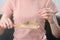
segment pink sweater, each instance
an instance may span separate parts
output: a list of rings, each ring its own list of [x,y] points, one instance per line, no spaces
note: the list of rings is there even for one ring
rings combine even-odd
[[[43,21],[46,21],[42,19],[39,14],[39,11],[44,8],[50,8],[55,12],[57,12],[57,10],[54,4],[51,0],[7,0],[6,4],[3,6],[2,10],[4,13],[2,14],[5,14],[9,17],[11,17],[12,13],[13,15],[13,19],[15,24],[17,24],[27,21],[32,21],[36,20],[39,24],[39,28],[37,29],[32,30],[34,29],[26,29],[16,28],[15,26],[14,39],[12,40],[46,40],[45,29],[44,30],[45,22]]]

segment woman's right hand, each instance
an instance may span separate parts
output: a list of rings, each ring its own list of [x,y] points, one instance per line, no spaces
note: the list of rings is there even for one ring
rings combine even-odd
[[[12,28],[12,22],[9,17],[8,17],[4,15],[3,15],[0,21],[0,27],[3,28],[9,28],[7,29]]]

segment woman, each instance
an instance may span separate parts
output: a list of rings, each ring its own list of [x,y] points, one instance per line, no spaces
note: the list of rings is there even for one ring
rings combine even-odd
[[[45,29],[44,28],[45,24],[45,20],[51,21],[51,16],[50,18],[51,14],[55,14],[57,11],[57,10],[53,2],[51,1],[53,0],[7,0],[7,1],[3,8],[2,7],[3,15],[0,21],[0,23],[1,29],[2,27],[5,28],[12,28],[14,25],[14,29],[15,29],[13,36],[14,34],[14,39],[12,40],[46,40]],[[13,17],[13,19],[14,23],[12,23],[10,18],[11,18],[12,15]]]

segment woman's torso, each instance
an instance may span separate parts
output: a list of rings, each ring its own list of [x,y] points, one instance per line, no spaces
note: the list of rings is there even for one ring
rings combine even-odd
[[[44,35],[45,35],[44,24],[44,20],[40,17],[39,13],[39,9],[40,11],[41,7],[44,7],[42,5],[44,4],[42,4],[40,8],[39,4],[40,5],[38,0],[16,0],[15,8],[13,12],[13,19],[15,24],[24,23],[22,22],[31,21],[37,21],[39,24],[39,28],[37,29],[26,29],[16,28],[15,26],[14,38],[17,39],[17,38],[23,40],[42,40]]]

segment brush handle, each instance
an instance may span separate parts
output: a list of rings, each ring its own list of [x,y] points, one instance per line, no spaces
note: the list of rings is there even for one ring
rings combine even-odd
[[[35,25],[23,24],[13,24],[14,27],[26,29],[38,29],[39,27],[39,25]]]

